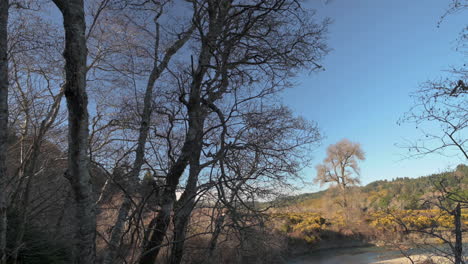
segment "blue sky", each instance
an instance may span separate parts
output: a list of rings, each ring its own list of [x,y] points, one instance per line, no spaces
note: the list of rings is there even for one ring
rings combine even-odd
[[[449,0],[394,0],[390,1],[362,0],[334,0],[325,5],[324,1],[308,0],[306,6],[317,10],[318,15],[331,17],[335,23],[331,24],[328,44],[334,50],[322,61],[327,71],[310,74],[305,72],[297,78],[297,86],[284,92],[283,101],[298,114],[308,119],[317,121],[326,138],[314,154],[314,164],[319,163],[325,157],[326,147],[344,138],[361,143],[368,159],[361,165],[361,179],[364,184],[380,179],[390,179],[398,177],[417,177],[439,172],[463,162],[462,158],[433,155],[418,159],[402,159],[407,150],[394,146],[406,139],[416,139],[422,135],[411,125],[398,126],[396,122],[412,104],[412,100],[408,95],[424,81],[445,76],[444,71],[452,65],[459,65],[468,59],[455,51],[456,39],[468,20],[463,14],[448,16],[438,28],[437,23],[448,7]],[[315,168],[304,169],[305,179],[310,183],[315,176]],[[302,192],[315,191],[319,188],[311,184],[302,188]]]

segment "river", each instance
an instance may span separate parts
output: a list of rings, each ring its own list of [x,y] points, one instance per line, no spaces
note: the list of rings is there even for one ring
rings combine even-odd
[[[288,264],[378,264],[405,264],[410,263],[408,259],[404,258],[400,251],[379,247],[354,247],[352,248],[347,248],[323,250],[314,252],[310,254],[295,258],[288,262]],[[411,254],[421,254],[422,252],[418,250],[414,250]],[[467,253],[466,243],[464,246],[464,252]]]

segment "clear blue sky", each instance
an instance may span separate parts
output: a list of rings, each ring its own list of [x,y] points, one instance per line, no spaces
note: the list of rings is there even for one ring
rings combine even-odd
[[[305,6],[317,9],[317,15],[331,17],[334,21],[330,28],[329,44],[333,51],[324,59],[325,72],[309,74],[301,74],[297,80],[297,86],[286,91],[283,96],[285,103],[297,113],[308,119],[317,121],[326,138],[320,148],[315,151],[314,164],[321,162],[325,156],[326,147],[345,137],[353,141],[360,142],[367,155],[367,160],[361,164],[361,177],[363,184],[380,179],[390,179],[398,177],[417,177],[439,172],[463,162],[461,158],[449,158],[436,155],[428,156],[421,159],[401,159],[407,150],[396,147],[395,143],[403,143],[404,139],[417,139],[421,134],[411,125],[399,126],[395,123],[412,104],[409,93],[413,91],[424,81],[444,76],[444,71],[451,65],[459,65],[468,59],[455,51],[456,38],[468,21],[466,14],[458,14],[447,17],[438,29],[437,22],[448,7],[449,0],[394,0],[390,1],[378,0],[334,0],[327,4],[318,0],[308,0]],[[315,168],[309,168],[304,171],[305,178],[310,183],[315,176]],[[317,191],[318,187],[311,184],[302,188],[302,192]]]

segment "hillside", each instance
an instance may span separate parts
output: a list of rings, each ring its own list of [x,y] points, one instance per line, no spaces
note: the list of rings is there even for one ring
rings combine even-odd
[[[275,209],[271,210],[271,225],[287,242],[287,251],[293,255],[305,254],[310,251],[372,245],[402,248],[411,248],[417,245],[421,248],[431,248],[435,244],[440,244],[443,237],[447,241],[454,241],[453,235],[456,221],[454,207],[459,208],[457,212],[458,220],[462,231],[468,223],[468,212],[463,204],[460,211],[460,202],[454,201],[466,201],[468,194],[468,165],[458,165],[455,170],[416,178],[398,178],[391,180],[381,180],[370,183],[364,186],[358,186],[348,189],[346,197],[348,206],[344,207],[340,204],[343,194],[340,189],[332,187],[325,191],[286,197],[276,201],[280,205]]]
[[[468,166],[461,164],[453,171],[412,178],[404,177],[391,180],[380,180],[372,182],[364,186],[358,186],[350,188],[351,195],[354,201],[364,210],[377,210],[392,207],[400,209],[426,209],[424,204],[420,202],[429,193],[434,192],[434,185],[440,185],[441,182],[446,186],[453,188],[459,188],[463,190],[468,190],[468,188],[460,188],[468,185]],[[282,208],[287,207],[300,209],[301,211],[309,209],[313,211],[319,209],[329,202],[337,199],[339,194],[336,188],[332,187],[328,190],[285,197],[278,202]]]

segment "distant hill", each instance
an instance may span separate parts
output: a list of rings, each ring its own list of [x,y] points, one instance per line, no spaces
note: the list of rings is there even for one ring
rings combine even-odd
[[[305,193],[297,195],[291,196],[287,196],[279,198],[275,201],[274,202],[276,205],[281,207],[293,205],[301,203],[309,200],[322,198],[327,192],[328,191],[324,190],[322,191],[311,193]]]
[[[468,166],[461,164],[455,170],[416,178],[396,178],[392,180],[380,180],[372,182],[364,186],[353,187],[351,190],[355,200],[359,202],[360,207],[367,209],[383,209],[391,206],[403,209],[424,209],[421,200],[430,193],[434,191],[434,184],[438,184],[442,181],[448,186],[452,188],[459,188],[468,192]],[[328,190],[311,193],[307,193],[294,196],[290,196],[279,199],[275,202],[281,207],[288,207],[292,206],[300,208],[315,207],[325,200],[332,200],[338,198],[338,190],[331,188]]]

